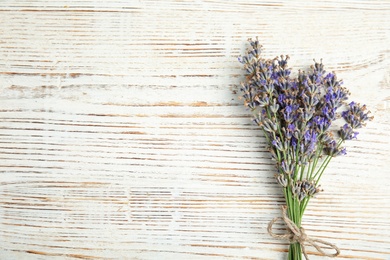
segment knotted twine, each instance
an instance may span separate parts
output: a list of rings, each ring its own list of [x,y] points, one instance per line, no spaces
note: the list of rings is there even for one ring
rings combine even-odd
[[[299,243],[301,247],[306,260],[310,260],[306,252],[305,246],[310,245],[316,248],[319,253],[325,256],[334,257],[339,256],[340,252],[339,248],[335,245],[329,242],[320,239],[314,238],[307,236],[303,227],[299,228],[292,220],[288,218],[287,211],[287,207],[282,205],[282,211],[283,213],[282,217],[277,217],[272,220],[271,221],[268,226],[268,233],[274,238],[285,240],[289,240],[290,244]],[[279,220],[284,221],[287,226],[287,233],[283,234],[276,234],[272,232],[273,224]],[[337,253],[331,254],[327,253],[323,250],[319,244],[327,245],[334,249]]]

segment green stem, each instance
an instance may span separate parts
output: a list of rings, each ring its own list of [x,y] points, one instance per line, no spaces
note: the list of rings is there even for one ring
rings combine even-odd
[[[309,175],[311,171],[311,169],[313,165],[314,162],[310,162],[309,160],[308,164],[308,168],[306,172],[306,179],[308,180],[309,179]]]
[[[301,226],[302,215],[301,212],[300,203],[297,198],[293,195],[290,188],[286,187],[284,190],[285,197],[288,209],[288,215],[291,220],[299,227]],[[302,260],[302,254],[301,245],[298,243],[293,243],[295,244],[290,244],[289,248],[288,257],[289,260]]]
[[[303,216],[303,215],[305,211],[307,206],[310,199],[310,197],[306,197],[302,202],[301,204],[300,211],[301,216]]]
[[[300,178],[298,178],[302,181],[304,173],[304,171],[306,167],[306,165],[303,165],[301,168]]]
[[[312,177],[317,165],[319,160],[321,157],[322,152],[323,148],[323,145],[320,145],[320,148],[316,150],[316,155],[313,161],[313,165],[311,169],[310,174],[308,178],[308,180],[312,180],[313,177]]]
[[[321,177],[325,170],[332,158],[333,157],[328,155],[326,159],[325,159],[316,173],[313,177],[313,179],[316,179],[316,185],[318,185],[318,183]]]

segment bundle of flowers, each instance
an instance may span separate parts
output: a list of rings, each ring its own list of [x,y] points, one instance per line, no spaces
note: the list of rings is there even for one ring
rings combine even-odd
[[[250,47],[245,56],[239,58],[246,72],[246,81],[241,84],[241,91],[245,106],[252,110],[254,115],[254,121],[264,133],[272,159],[275,163],[276,169],[275,179],[283,189],[286,204],[283,208],[283,217],[276,218],[269,223],[268,231],[273,237],[290,241],[288,259],[298,260],[302,258],[302,254],[309,259],[304,246],[311,245],[324,255],[334,257],[340,253],[339,249],[334,245],[325,241],[308,237],[301,225],[302,217],[311,198],[318,193],[322,191],[319,184],[320,179],[332,158],[338,156],[347,154],[343,145],[345,141],[356,139],[358,134],[357,129],[365,126],[365,122],[371,119],[365,105],[353,102],[347,102],[350,93],[343,85],[334,72],[326,72],[321,61],[314,64],[309,72],[299,71],[294,78],[291,74],[291,70],[288,66],[289,56],[281,56],[274,59],[265,59],[261,56],[262,48],[258,40],[249,39]],[[287,226],[287,234],[274,234],[271,226],[278,220],[283,220]],[[325,252],[322,248],[323,244],[332,247],[336,252],[331,254]],[[345,120],[340,129],[335,129],[335,122]]]

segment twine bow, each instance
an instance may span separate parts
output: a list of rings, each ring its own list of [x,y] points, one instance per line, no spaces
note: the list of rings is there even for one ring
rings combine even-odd
[[[268,226],[268,233],[274,238],[285,240],[287,240],[291,243],[289,244],[298,243],[301,245],[302,251],[304,255],[306,260],[310,260],[306,252],[305,246],[310,245],[316,248],[318,252],[325,256],[334,257],[339,256],[340,252],[339,248],[335,245],[329,242],[320,239],[312,238],[306,235],[304,228],[298,228],[298,226],[288,218],[287,211],[287,207],[282,205],[283,216],[272,219]],[[273,224],[279,220],[284,221],[287,226],[287,233],[283,234],[276,234],[272,232]],[[327,253],[323,250],[319,244],[327,245],[334,249],[337,252],[332,254]]]

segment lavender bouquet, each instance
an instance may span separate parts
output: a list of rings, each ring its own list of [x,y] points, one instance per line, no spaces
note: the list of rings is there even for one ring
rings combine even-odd
[[[274,59],[265,59],[261,57],[261,46],[257,38],[255,41],[249,39],[250,47],[245,56],[238,58],[246,71],[246,81],[240,85],[245,105],[254,112],[254,121],[264,133],[272,159],[276,165],[276,180],[283,189],[286,205],[282,207],[283,217],[273,219],[268,226],[268,231],[272,237],[289,240],[290,245],[287,259],[294,260],[302,259],[302,254],[309,259],[304,246],[313,245],[321,254],[332,257],[337,256],[340,252],[336,246],[323,240],[308,237],[301,225],[302,217],[311,198],[321,191],[319,182],[326,168],[333,157],[346,154],[346,150],[342,144],[347,140],[356,139],[358,133],[355,129],[362,128],[367,120],[371,120],[365,106],[354,102],[347,103],[349,92],[337,78],[335,73],[327,73],[322,62],[316,62],[309,72],[299,71],[296,77],[291,77],[291,70],[287,64],[289,56],[281,56]],[[284,221],[288,231],[284,234],[275,234],[272,230],[273,223],[280,220]],[[334,126],[334,122],[340,119],[346,122],[337,130]],[[323,250],[324,246],[333,248],[335,253],[327,253]]]

